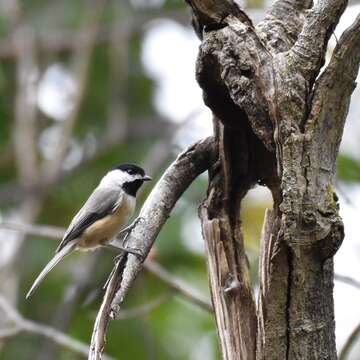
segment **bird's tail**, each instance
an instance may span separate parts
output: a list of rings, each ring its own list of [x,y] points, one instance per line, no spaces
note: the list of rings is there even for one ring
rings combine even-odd
[[[64,258],[69,254],[76,248],[77,240],[78,239],[74,239],[74,240],[68,243],[58,252],[55,255],[48,263],[38,276],[31,287],[26,296],[27,300],[33,293],[39,285],[44,279],[51,270]]]

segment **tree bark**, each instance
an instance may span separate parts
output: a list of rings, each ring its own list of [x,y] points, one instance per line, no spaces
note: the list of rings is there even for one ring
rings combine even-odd
[[[360,17],[342,36],[325,71],[318,77],[323,64],[328,40],[347,5],[346,0],[318,0],[314,6],[311,1],[279,0],[275,2],[263,21],[255,27],[245,13],[233,1],[187,0],[192,9],[195,28],[202,40],[196,67],[197,80],[203,91],[205,104],[213,111],[215,135],[219,150],[218,162],[211,168],[208,195],[200,210],[204,238],[206,242],[210,285],[223,359],[336,359],[333,295],[333,257],[341,244],[344,233],[333,185],[336,168],[336,159],[349,104],[360,62]],[[260,273],[261,283],[257,309],[254,300],[241,228],[241,201],[249,189],[257,184],[265,185],[271,190],[274,202],[273,209],[266,212],[261,243]]]

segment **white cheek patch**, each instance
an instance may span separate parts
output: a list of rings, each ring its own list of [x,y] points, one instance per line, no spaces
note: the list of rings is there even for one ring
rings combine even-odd
[[[121,186],[125,183],[128,182],[132,182],[136,180],[140,180],[143,178],[140,174],[132,175],[126,172],[117,169],[111,171],[107,173],[101,181],[99,186]]]
[[[100,182],[100,186],[120,186],[124,183],[128,181],[131,181],[131,177],[128,173],[118,170],[113,170],[109,172],[108,172]]]

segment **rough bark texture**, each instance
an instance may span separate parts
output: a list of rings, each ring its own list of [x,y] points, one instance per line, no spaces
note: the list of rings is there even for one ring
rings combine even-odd
[[[312,1],[280,0],[275,2],[263,21],[255,27],[247,16],[233,1],[187,0],[192,9],[195,28],[202,40],[197,63],[197,79],[203,90],[204,100],[214,114],[215,137],[219,147],[219,160],[211,169],[208,196],[200,210],[204,238],[207,244],[210,284],[223,359],[336,359],[334,312],[333,303],[333,257],[341,244],[344,234],[336,197],[333,187],[338,149],[360,61],[360,19],[342,36],[325,71],[317,77],[323,64],[328,40],[348,2],[344,0],[320,0],[313,6]],[[274,208],[266,214],[261,245],[260,275],[261,283],[257,310],[254,302],[241,230],[241,201],[249,189],[257,183],[267,186],[273,194]]]

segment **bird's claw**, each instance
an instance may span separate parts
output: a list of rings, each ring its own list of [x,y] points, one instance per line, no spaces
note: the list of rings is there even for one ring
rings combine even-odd
[[[120,231],[117,237],[120,238],[124,235],[125,235],[124,238],[125,239],[128,237],[131,232],[139,222],[144,220],[144,218],[142,217],[137,217],[132,223]]]
[[[114,258],[115,264],[116,263],[123,257],[124,253],[129,253],[136,256],[137,257],[143,262],[145,260],[145,256],[142,251],[141,249],[137,248],[121,247],[119,247],[117,248],[123,252],[119,254]]]

